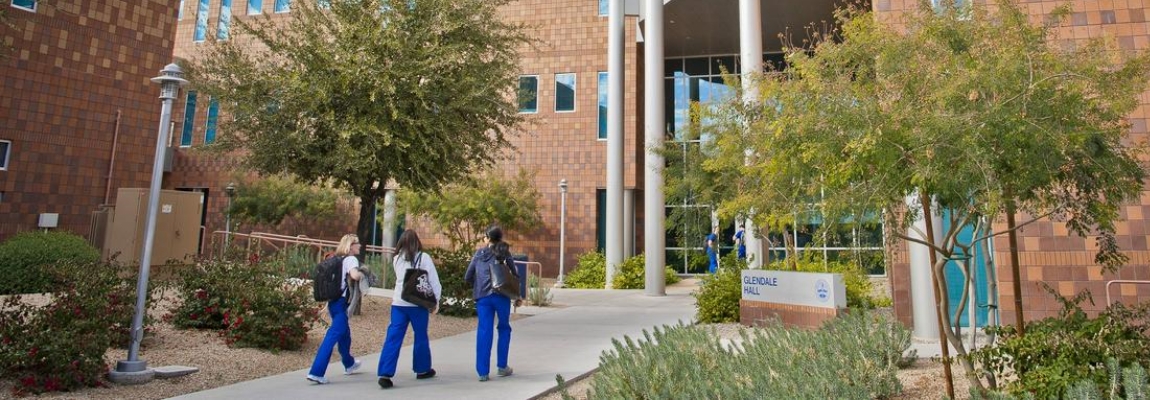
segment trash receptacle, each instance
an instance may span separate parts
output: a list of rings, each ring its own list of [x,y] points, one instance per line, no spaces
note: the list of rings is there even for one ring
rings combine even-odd
[[[527,263],[529,260],[527,254],[514,254],[511,258],[515,261],[516,271],[520,278],[520,297],[526,299],[528,291],[527,289],[527,285],[529,278],[527,275]]]

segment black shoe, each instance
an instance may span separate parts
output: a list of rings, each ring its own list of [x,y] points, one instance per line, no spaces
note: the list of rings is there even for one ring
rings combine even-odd
[[[432,378],[436,376],[436,372],[433,368],[428,370],[428,371],[423,373],[419,373],[416,375],[416,379],[427,379]]]
[[[379,377],[378,381],[379,386],[383,389],[387,389],[393,387],[393,383],[390,378],[386,377]]]

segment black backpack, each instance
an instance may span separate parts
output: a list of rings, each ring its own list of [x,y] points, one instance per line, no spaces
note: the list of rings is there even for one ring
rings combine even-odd
[[[332,256],[322,261],[314,267],[312,272],[313,288],[313,296],[316,301],[325,302],[331,301],[339,298],[343,296],[342,283],[343,277],[342,264],[344,257],[340,256]]]

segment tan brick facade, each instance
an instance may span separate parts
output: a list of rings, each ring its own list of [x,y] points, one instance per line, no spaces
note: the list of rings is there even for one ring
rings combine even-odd
[[[160,116],[159,85],[149,82],[171,59],[176,19],[175,1],[60,0],[39,1],[34,12],[10,6],[9,0],[1,4],[12,27],[0,26],[0,44],[10,47],[6,58],[0,58],[0,140],[12,141],[7,170],[0,170],[0,241],[18,232],[36,229],[39,213],[59,213],[59,229],[88,236],[92,213],[102,204],[114,202],[118,187],[148,187]]]
[[[841,309],[774,303],[741,299],[740,304],[740,323],[749,326],[762,325],[772,320],[777,320],[786,326],[813,329],[821,327],[824,323],[844,314],[847,309]]]

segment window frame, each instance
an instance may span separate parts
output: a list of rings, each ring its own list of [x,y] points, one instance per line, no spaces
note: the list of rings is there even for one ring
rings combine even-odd
[[[17,0],[11,0],[10,5],[14,8],[34,13],[37,12],[38,4],[39,2],[36,0],[31,0],[31,8],[21,5],[16,3]]]
[[[291,11],[291,0],[282,0],[282,4],[280,0],[274,0],[273,9],[273,13],[278,14],[287,13]],[[281,3],[283,6],[281,9]]]
[[[190,147],[194,141],[194,130],[195,114],[198,102],[198,92],[194,90],[190,90],[186,92],[185,97],[184,120],[181,129],[181,135],[179,147],[183,148]],[[184,138],[188,139],[185,144]]]
[[[577,73],[573,72],[568,73],[554,73],[555,86],[554,107],[554,113],[574,113],[578,111],[577,102],[578,97],[577,94],[578,86],[577,81],[578,83]],[[568,110],[561,110],[559,107],[559,95],[560,77],[563,76],[572,76],[571,89],[572,96],[571,103],[571,108]]]
[[[247,4],[246,15],[259,15],[263,14],[263,0],[246,0]]]
[[[609,128],[607,124],[608,115],[610,106],[608,102],[609,95],[607,87],[609,83],[609,71],[598,71],[597,76],[597,140],[604,141],[608,139],[608,132]]]
[[[3,149],[0,153],[0,171],[8,171],[11,163],[11,153],[13,145],[12,140],[4,139],[0,139],[0,144],[4,144]]]
[[[520,114],[539,114],[539,75],[526,74],[518,76],[517,95],[517,109]],[[523,88],[523,81],[527,78],[534,78],[534,108],[530,110],[525,110],[523,107],[523,102],[519,97]]]
[[[201,43],[206,40],[210,6],[210,0],[198,0],[196,7],[197,7],[196,18],[193,31],[193,43]]]
[[[221,0],[220,2],[218,18],[216,39],[219,41],[227,41],[230,37],[230,31],[232,15],[232,0]]]

